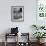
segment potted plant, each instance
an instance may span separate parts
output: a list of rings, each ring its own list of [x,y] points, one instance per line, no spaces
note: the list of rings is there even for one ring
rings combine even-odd
[[[33,35],[36,37],[38,42],[41,43],[40,41],[42,38],[46,38],[43,36],[46,36],[46,33],[44,32],[35,32]]]

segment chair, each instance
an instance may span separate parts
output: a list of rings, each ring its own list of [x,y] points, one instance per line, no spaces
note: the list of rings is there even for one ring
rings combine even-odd
[[[18,33],[17,35],[15,34],[11,35],[13,34],[6,33],[5,36],[5,46],[9,45],[8,44],[7,39],[11,37],[12,36],[17,36],[17,38],[15,38],[16,42],[16,46],[18,46]]]
[[[7,43],[7,38],[14,37],[12,36],[17,36],[17,38],[14,39],[17,40],[16,42],[16,46],[18,46],[18,31],[18,27],[15,28],[11,28],[11,33],[5,33],[5,46],[7,46],[8,42]]]

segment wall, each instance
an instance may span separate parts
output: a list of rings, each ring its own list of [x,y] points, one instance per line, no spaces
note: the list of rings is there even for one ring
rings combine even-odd
[[[31,28],[29,27],[33,24],[36,24],[36,0],[0,0],[0,34],[4,34],[2,33],[10,31],[9,29],[8,31],[6,30],[12,27],[17,27],[15,26],[19,27],[19,32],[30,32],[30,36],[32,36],[32,32],[33,32]],[[24,22],[11,22],[11,6],[20,6],[18,5],[23,6],[24,6]]]

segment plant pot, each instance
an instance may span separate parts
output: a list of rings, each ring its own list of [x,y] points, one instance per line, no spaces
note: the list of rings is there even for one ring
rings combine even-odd
[[[40,44],[43,43],[45,39],[39,39],[36,41]]]
[[[40,39],[40,43],[44,43],[44,40],[46,39]]]
[[[40,39],[37,39],[37,43],[40,43]]]

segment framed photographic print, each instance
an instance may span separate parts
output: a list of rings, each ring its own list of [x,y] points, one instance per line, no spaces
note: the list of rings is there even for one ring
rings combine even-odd
[[[24,6],[11,6],[11,21],[14,22],[20,22],[24,21]]]

